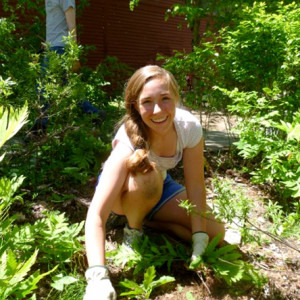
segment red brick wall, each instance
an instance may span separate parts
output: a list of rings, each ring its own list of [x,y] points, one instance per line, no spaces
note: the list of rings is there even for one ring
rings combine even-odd
[[[168,21],[164,20],[166,10],[172,6],[176,1],[166,0],[142,0],[132,13],[129,8],[129,0],[90,0],[90,5],[85,8],[81,16],[78,16],[77,21],[79,29],[79,40],[82,45],[94,45],[96,49],[89,52],[87,64],[92,67],[98,65],[107,55],[112,56],[117,56],[119,60],[128,64],[136,68],[151,63],[156,63],[156,54],[159,53],[167,55],[171,55],[173,50],[181,50],[191,51],[191,33],[184,22],[181,31],[177,27],[180,22],[180,18],[174,18],[170,17]],[[205,28],[205,22],[202,22],[201,33],[203,33]],[[0,17],[3,16],[2,7],[0,4]],[[25,21],[25,17],[20,18]]]
[[[180,20],[171,18],[167,21],[164,20],[166,8],[167,10],[175,1],[161,0],[142,0],[132,13],[129,8],[129,0],[101,0],[99,1],[91,1],[90,6],[86,8],[83,14],[78,21],[82,24],[80,39],[81,44],[95,44],[96,50],[89,53],[88,65],[97,65],[107,55],[119,57],[119,60],[128,64],[134,67],[139,67],[149,63],[154,63],[157,52],[171,56],[173,49],[191,51],[191,34],[189,29],[185,25],[181,31],[177,27]]]

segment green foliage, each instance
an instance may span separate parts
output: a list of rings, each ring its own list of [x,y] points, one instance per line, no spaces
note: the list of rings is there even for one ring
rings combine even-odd
[[[283,198],[287,198],[291,196],[297,198],[300,194],[300,171],[299,164],[300,160],[299,135],[300,109],[295,100],[299,101],[299,93],[284,96],[283,92],[277,89],[276,91],[268,91],[268,95],[259,97],[258,92],[240,92],[237,90],[225,93],[233,99],[233,104],[230,109],[245,117],[244,121],[239,123],[236,130],[240,137],[239,141],[235,143],[240,155],[246,159],[250,159],[253,165],[253,181],[257,183],[267,183],[272,184]]]
[[[1,177],[0,180],[0,221],[6,217],[6,214],[9,208],[15,201],[19,201],[23,202],[23,200],[22,195],[18,194],[19,195],[15,195],[17,191],[22,184],[25,178],[24,176],[19,176],[21,177],[14,177],[11,179],[5,177]]]
[[[148,299],[154,288],[155,288],[161,285],[175,280],[175,278],[168,276],[163,276],[156,280],[154,280],[156,276],[155,273],[155,268],[167,265],[168,271],[171,269],[171,265],[179,261],[185,261],[189,259],[185,247],[181,244],[172,245],[163,235],[158,237],[154,237],[150,240],[148,236],[144,236],[140,241],[135,241],[132,246],[132,249],[122,244],[115,250],[106,253],[106,256],[113,261],[116,266],[121,266],[127,270],[134,269],[133,274],[133,280],[126,279],[119,283],[122,287],[131,290],[120,294],[130,298],[143,299]],[[138,284],[138,275],[145,271],[144,275],[144,279],[142,283]]]
[[[14,241],[10,235],[13,228],[12,224],[16,218],[15,216],[9,217],[8,212],[9,208],[14,201],[22,199],[21,195],[14,196],[15,194],[22,183],[24,179],[23,175],[22,177],[15,177],[11,180],[5,177],[0,177],[0,234],[1,232],[0,249],[1,260],[0,269],[0,278],[1,282],[0,289],[0,295],[1,299],[8,299],[8,297],[12,296],[16,299],[22,299],[31,294],[33,290],[37,288],[36,284],[44,277],[51,273],[54,269],[42,274],[38,270],[29,276],[27,276],[36,260],[38,252],[35,248],[32,254],[25,258],[24,261],[20,261],[14,251],[9,247]],[[7,111],[1,105],[0,110],[0,147],[18,131],[23,125],[27,116],[27,109],[25,106],[21,111],[16,111],[11,108]]]
[[[18,105],[19,101],[14,100],[18,93],[19,88],[23,85],[24,92],[22,97],[29,97],[28,108],[31,112],[27,128],[29,131],[37,120],[42,120],[46,118],[41,111],[44,102],[51,104],[47,111],[48,126],[47,133],[40,134],[29,133],[25,139],[27,148],[11,145],[18,148],[10,153],[16,153],[13,170],[9,165],[2,164],[3,173],[27,174],[31,181],[27,183],[32,190],[43,184],[50,184],[61,190],[64,181],[71,185],[80,183],[85,184],[89,176],[93,175],[99,171],[101,163],[107,155],[111,148],[109,138],[112,133],[111,127],[106,125],[104,119],[95,120],[95,116],[83,114],[78,105],[82,100],[88,100],[97,107],[114,112],[117,108],[113,110],[109,108],[108,98],[102,89],[105,82],[103,77],[112,73],[107,72],[101,76],[100,70],[82,74],[76,74],[72,72],[73,63],[81,56],[82,48],[76,45],[69,36],[66,40],[66,51],[62,56],[46,48],[44,55],[46,60],[47,68],[41,66],[41,62],[36,60],[27,65],[23,66],[23,74],[32,74],[32,78],[39,78],[37,87],[39,91],[37,95],[35,81],[26,81],[26,89],[23,81],[13,85],[10,79],[0,81],[5,83],[5,102]],[[126,66],[121,64],[118,70],[118,62],[114,61],[110,64],[115,68],[111,72],[125,71]],[[29,158],[24,163],[23,154]]]
[[[77,279],[72,276],[65,276],[61,273],[53,277],[54,282],[50,285],[57,290],[62,291],[66,285],[69,285],[74,283],[78,281],[78,279]]]
[[[26,278],[31,268],[36,261],[38,252],[36,249],[30,258],[24,262],[17,261],[16,256],[13,251],[9,250],[3,253],[1,258],[0,275],[1,284],[0,289],[0,295],[1,299],[9,299],[8,297],[12,296],[16,299],[24,299],[27,295],[31,294],[34,289],[37,289],[37,283],[44,277],[53,272],[56,268],[53,269],[48,272],[42,274],[38,271],[36,271],[32,274]]]
[[[140,0],[131,0],[129,4],[130,10],[133,11],[135,7],[139,4]]]
[[[13,107],[4,108],[2,105],[0,108],[0,148],[2,147],[5,142],[14,136],[27,121],[28,113],[26,104],[22,109],[19,110],[15,110],[11,108]]]
[[[288,212],[281,204],[270,201],[265,206],[266,211],[265,218],[272,222],[267,231],[261,230],[250,216],[250,212],[253,206],[253,202],[247,197],[241,189],[234,188],[234,184],[230,179],[222,180],[215,178],[212,183],[215,196],[213,203],[213,213],[218,217],[226,222],[226,223],[235,225],[235,227],[239,229],[242,238],[242,242],[256,242],[260,243],[264,235],[266,234],[273,238],[277,239],[279,237],[289,237],[291,236],[299,238],[300,212],[299,202],[295,202],[290,204],[291,209]]]
[[[231,23],[235,15],[239,14],[242,8],[248,5],[251,5],[255,2],[252,0],[246,0],[242,2],[238,0],[207,1],[197,0],[183,0],[178,3],[173,4],[166,12],[166,17],[167,21],[170,16],[175,17],[179,16],[183,18],[185,23],[187,27],[191,29],[192,35],[192,45],[198,47],[203,41],[203,37],[200,36],[200,26],[202,21],[205,20],[206,24],[206,32],[215,32],[226,25]],[[181,27],[182,23],[178,26]]]
[[[24,224],[20,226],[15,225],[12,232],[7,233],[8,237],[11,237],[13,243],[10,244],[10,248],[16,250],[22,247],[22,252],[20,255],[26,256],[34,250],[32,249],[39,248],[39,262],[49,264],[47,265],[56,264],[70,263],[73,256],[78,252],[83,251],[83,247],[81,243],[81,239],[77,237],[81,232],[84,225],[84,220],[80,223],[69,224],[67,219],[64,213],[61,214],[57,212],[44,212],[45,218],[37,220],[34,224]]]
[[[25,106],[20,110],[15,110],[11,107],[6,109],[2,106],[0,108],[0,149],[4,144],[4,143],[14,136],[21,127],[26,123],[27,113],[27,107]],[[15,176],[11,179],[4,177],[0,177],[0,221],[4,221],[8,217],[7,213],[12,203],[18,200],[23,202],[22,195],[15,195],[18,189],[25,179],[23,175],[19,177]],[[4,157],[4,153],[0,158],[0,163]],[[3,228],[6,228],[7,224],[3,223]]]
[[[128,65],[119,61],[117,57],[107,56],[97,67],[93,75],[95,79],[99,78],[103,78],[103,81],[106,83],[102,90],[106,92],[107,96],[105,101],[119,100],[118,98],[123,95],[124,86],[129,77],[134,73],[134,69]]]
[[[196,211],[196,205],[192,204],[188,199],[184,200],[181,200],[180,204],[179,202],[179,207],[180,207],[186,210],[186,211],[188,215],[194,214],[198,213]]]
[[[219,83],[218,71],[216,68],[217,62],[219,58],[219,54],[215,48],[215,43],[211,42],[203,42],[199,47],[194,47],[194,51],[190,53],[182,53],[178,51],[174,51],[174,56],[170,57],[159,55],[157,58],[164,61],[164,67],[174,74],[182,91],[182,96],[184,104],[197,110],[204,108],[214,110],[219,109],[223,110],[226,104],[226,100],[218,101],[221,93],[212,87]]]
[[[164,236],[159,236],[159,241],[155,241],[155,239],[150,239],[146,235],[140,243],[134,243],[131,249],[122,244],[115,250],[107,253],[107,257],[112,259],[116,265],[120,265],[124,268],[125,266],[127,269],[134,268],[134,274],[137,274],[151,266],[160,267],[166,264],[169,271],[173,263],[179,260],[184,261],[188,259],[187,251],[183,245],[179,243],[174,247]],[[163,240],[164,244],[160,244]]]
[[[122,291],[121,296],[128,296],[129,299],[149,299],[150,296],[152,292],[155,288],[165,284],[171,282],[175,281],[175,278],[170,276],[161,276],[158,280],[154,280],[156,276],[156,271],[154,266],[150,266],[146,271],[144,274],[144,278],[143,283],[139,284],[134,281],[126,279],[123,281],[119,282],[119,285],[124,288],[131,290],[128,292],[123,292]]]
[[[250,211],[253,206],[253,201],[246,196],[244,192],[240,189],[236,189],[233,187],[233,183],[230,179],[221,180],[215,177],[212,182],[213,187],[213,191],[215,196],[213,203],[213,213],[218,219],[222,220],[228,224],[232,224],[236,226],[239,230],[241,234],[242,240],[245,243],[253,241],[260,241],[259,235],[255,234],[252,230],[252,226],[248,223]]]
[[[222,51],[219,67],[220,73],[224,78],[226,88],[218,89],[226,96],[232,100],[232,105],[228,108],[242,118],[236,129],[240,139],[236,144],[240,155],[249,160],[249,168],[253,175],[253,180],[257,183],[268,183],[274,187],[282,199],[287,199],[291,197],[299,198],[299,180],[300,176],[299,161],[299,114],[300,104],[299,97],[300,93],[299,86],[299,58],[300,40],[298,34],[300,27],[299,13],[300,9],[298,4],[282,5],[274,12],[268,12],[266,4],[256,4],[252,7],[244,10],[241,18],[235,26],[226,28],[220,32],[221,41],[219,45]]]
[[[1,258],[0,271],[0,298],[3,299],[23,299],[31,295],[35,300],[35,295],[32,294],[37,287],[38,282],[59,268],[58,262],[61,268],[65,268],[64,264],[71,262],[71,258],[77,253],[83,249],[83,247],[78,236],[83,228],[84,222],[70,225],[64,215],[53,212],[45,214],[45,218],[37,221],[33,224],[28,224],[18,225],[14,224],[18,217],[17,215],[9,216],[9,207],[17,200],[23,202],[22,194],[18,194],[18,190],[26,177],[22,176],[19,177],[15,176],[11,179],[4,177],[0,177],[0,231],[1,235],[0,244],[0,254]],[[27,117],[27,106],[18,111],[11,108],[5,110],[0,106],[0,131],[1,143],[0,147],[20,129],[25,122]],[[42,273],[38,270],[33,271],[32,269],[38,260],[39,265],[44,264],[48,271]],[[62,289],[64,285],[72,283],[66,276],[60,282],[56,281],[56,286]]]
[[[254,267],[250,264],[241,259],[242,255],[237,250],[237,245],[228,245],[218,248],[216,248],[219,243],[221,235],[214,237],[207,247],[204,254],[195,261],[190,264],[190,269],[197,269],[205,267],[211,268],[214,272],[216,276],[224,280],[229,285],[231,285],[240,282],[250,282],[257,287],[262,287],[266,280],[266,279],[262,277]]]
[[[285,87],[290,84],[295,87],[297,70],[299,68],[295,62],[299,61],[297,54],[299,47],[299,39],[298,35],[299,27],[299,6],[295,3],[284,6],[281,2],[276,12],[268,12],[268,8],[266,3],[255,3],[253,7],[249,7],[243,10],[241,14],[236,17],[236,25],[227,27],[220,31],[220,46],[222,50],[221,61],[219,67],[225,78],[228,81],[227,86],[237,86],[246,91],[256,91],[260,92],[265,87],[272,88],[275,80],[280,84],[280,88]]]
[[[2,262],[0,272],[1,278],[5,284],[0,287],[0,292],[4,295],[14,294],[17,299],[22,299],[33,290],[37,288],[36,285],[41,279],[55,270],[65,270],[68,264],[72,264],[72,260],[77,252],[83,252],[83,247],[78,236],[81,232],[84,222],[70,225],[67,221],[64,214],[50,213],[43,219],[37,221],[33,224],[13,225],[15,218],[11,217],[2,222],[0,228],[1,235],[3,240],[0,244],[0,253],[2,256]],[[37,253],[35,249],[39,249],[38,263],[43,264],[48,268],[53,268],[49,271],[41,274],[38,270],[33,273],[25,280],[24,278],[30,270],[32,266],[36,261]],[[64,286],[73,283],[74,280],[68,276],[61,277],[57,275],[54,279],[53,287],[62,290]],[[3,258],[7,257],[7,263]]]
[[[190,261],[189,254],[183,245],[179,244],[175,246],[162,236],[165,244],[161,244],[161,238],[157,241],[151,237],[151,241],[146,235],[140,243],[134,243],[131,249],[121,244],[116,250],[107,253],[108,258],[113,260],[114,264],[127,269],[133,269],[134,280],[126,280],[121,283],[122,286],[132,290],[121,295],[134,296],[145,293],[145,281],[141,284],[136,283],[138,279],[137,275],[149,268],[161,267],[166,264],[169,272],[172,264],[177,261],[186,262]],[[237,249],[237,245],[228,245],[221,247],[216,247],[219,243],[221,236],[216,236],[209,244],[205,251],[204,255],[200,257],[195,261],[190,264],[189,268],[196,271],[200,269],[207,268],[212,269],[218,278],[222,279],[229,285],[240,282],[247,282],[261,288],[266,281],[252,265],[241,259],[242,255]]]
[[[0,23],[0,37],[1,41],[0,48],[0,71],[1,77],[0,84],[1,90],[0,94],[1,98],[1,104],[5,105],[9,104],[15,107],[22,107],[26,101],[35,93],[35,77],[33,73],[28,70],[29,65],[35,56],[29,50],[24,47],[26,38],[19,37],[20,28],[17,28],[16,23],[8,18],[1,18]],[[3,99],[2,82],[4,80],[8,80],[12,83],[9,89],[9,93]],[[23,87],[26,83],[27,87]]]
[[[126,79],[132,73],[128,66],[119,62],[114,58],[107,58],[95,71],[84,67],[80,73],[73,73],[73,66],[83,53],[83,48],[77,45],[70,36],[66,38],[66,51],[63,55],[59,55],[49,49],[48,45],[45,45],[45,51],[39,54],[33,53],[24,46],[20,47],[19,24],[11,21],[13,19],[1,19],[0,34],[3,38],[0,47],[1,59],[0,98],[6,106],[23,107],[27,100],[30,113],[28,122],[19,135],[23,135],[18,141],[12,140],[7,150],[8,158],[1,166],[0,173],[9,176],[26,174],[29,179],[24,181],[25,187],[38,193],[38,187],[43,185],[60,190],[64,184],[71,187],[75,184],[85,184],[90,176],[94,176],[99,170],[111,147],[110,143],[112,132],[112,120],[119,119],[119,105],[114,105],[114,101],[121,93]],[[107,121],[102,117],[97,118],[93,115],[83,114],[78,104],[83,100],[87,100],[96,107],[107,112]],[[47,132],[40,132],[32,131],[33,126],[47,119]],[[50,104],[45,116],[42,110],[44,103]],[[13,4],[9,3],[7,10],[14,9]],[[48,193],[50,189],[43,189],[42,194]],[[108,79],[115,83],[109,87]],[[12,159],[14,163],[12,167],[10,163]]]
[[[53,288],[50,292],[45,299],[50,300],[54,299],[58,300],[73,299],[83,299],[84,294],[86,286],[86,281],[84,277],[77,274],[63,275],[65,274],[61,273],[52,278],[53,282],[51,285]],[[75,267],[74,270],[75,272]]]
[[[186,53],[174,52],[174,56],[170,58],[159,56],[165,62],[164,66],[175,74],[183,91],[184,103],[196,109],[215,110],[227,112],[228,108],[233,113],[240,117],[236,130],[240,138],[236,144],[240,155],[248,161],[247,165],[256,183],[268,183],[273,187],[282,199],[299,198],[299,127],[299,53],[300,45],[299,32],[300,28],[299,13],[299,7],[298,3],[284,4],[290,1],[274,3],[270,1],[253,3],[249,0],[248,6],[240,5],[230,5],[230,23],[222,22],[229,25],[214,33],[207,31],[192,53]],[[188,24],[199,15],[204,14],[212,8],[213,1],[209,1],[203,5],[196,2],[185,1],[174,5],[171,13],[184,15]],[[213,18],[218,19],[227,8],[217,5]],[[191,79],[188,86],[187,75]]]
[[[269,229],[271,233],[277,236],[287,237],[292,236],[298,238],[300,241],[300,234],[299,230],[300,226],[300,202],[295,202],[292,204],[293,208],[293,212],[286,212],[281,205],[276,202],[274,203],[270,201],[265,205],[266,211],[266,217],[270,219],[272,223]]]
[[[12,93],[12,88],[14,84],[15,86],[15,82],[10,79],[12,78],[8,78],[4,80],[0,74],[0,96],[1,102],[3,106],[7,106],[6,101],[5,101]]]

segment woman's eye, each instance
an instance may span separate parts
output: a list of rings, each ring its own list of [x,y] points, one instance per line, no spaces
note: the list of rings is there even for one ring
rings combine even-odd
[[[170,100],[170,98],[168,97],[163,97],[163,100]]]

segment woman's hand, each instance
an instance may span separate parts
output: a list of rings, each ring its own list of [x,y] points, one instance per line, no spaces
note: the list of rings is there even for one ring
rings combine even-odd
[[[207,233],[203,232],[197,232],[192,235],[193,246],[193,251],[191,259],[192,262],[196,260],[198,257],[203,255],[203,253],[204,253],[209,241],[209,237]]]
[[[85,276],[88,282],[83,300],[116,300],[116,293],[112,285],[108,275],[108,271],[106,267],[101,265],[97,266],[89,267],[85,273]]]

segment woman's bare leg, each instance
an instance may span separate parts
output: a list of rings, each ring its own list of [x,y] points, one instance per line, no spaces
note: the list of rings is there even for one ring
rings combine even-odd
[[[153,220],[144,222],[145,224],[151,227],[168,231],[170,231],[182,239],[187,241],[191,241],[192,233],[191,228],[190,217],[187,213],[185,209],[179,207],[180,200],[184,200],[188,199],[185,191],[174,197],[170,200],[154,215]],[[218,222],[211,214],[207,214],[207,233],[211,239],[217,235],[221,233],[222,237],[221,242],[225,234],[224,224]],[[211,210],[208,208],[208,212]]]
[[[120,203],[117,203],[116,207],[113,208],[114,213],[123,214],[127,217],[128,225],[132,228],[142,230],[143,221],[145,217],[160,199],[162,193],[163,183],[163,179],[159,171],[154,170],[146,174],[139,173],[134,176],[129,174],[124,186],[120,199]]]

